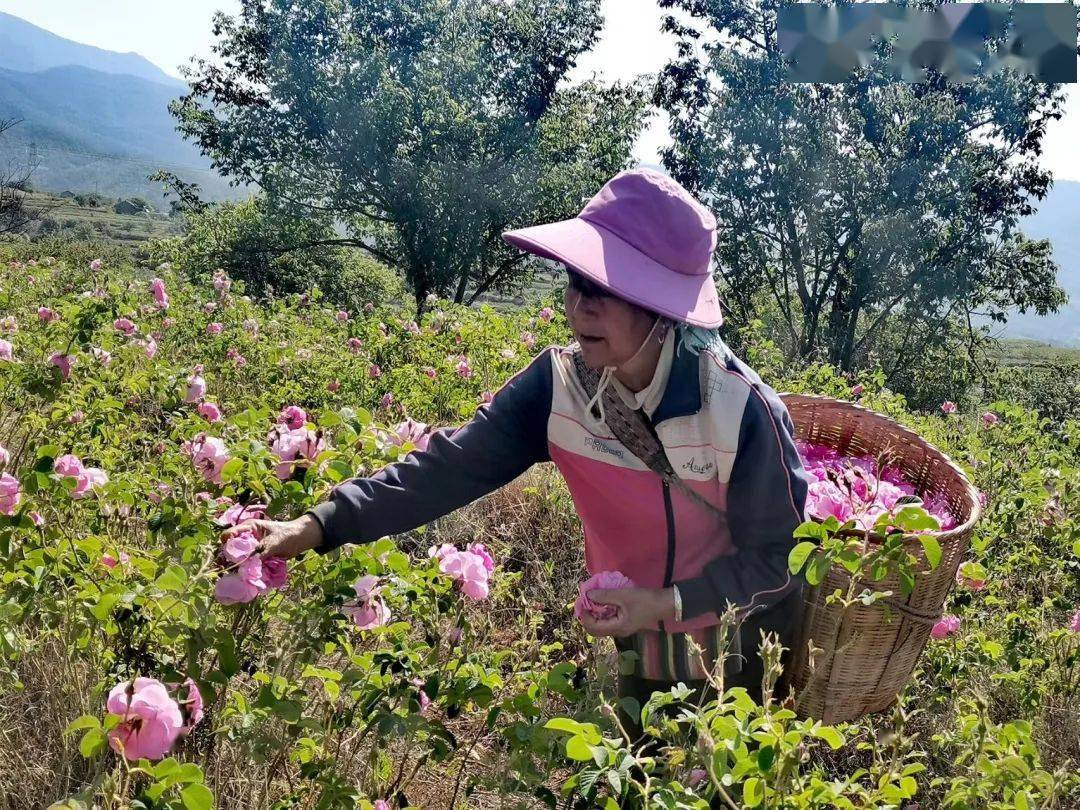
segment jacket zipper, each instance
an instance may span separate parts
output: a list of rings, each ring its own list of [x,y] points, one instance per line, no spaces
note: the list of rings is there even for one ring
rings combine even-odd
[[[675,528],[673,508],[670,490],[670,484],[666,481],[662,481],[663,494],[667,534],[667,554],[664,581],[664,588],[670,587],[672,583],[675,557]],[[660,623],[663,630],[664,623]]]

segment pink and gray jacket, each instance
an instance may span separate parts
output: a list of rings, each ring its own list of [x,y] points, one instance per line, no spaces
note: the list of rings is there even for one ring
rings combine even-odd
[[[568,348],[550,347],[504,385],[463,427],[433,432],[425,452],[416,451],[370,477],[347,481],[312,512],[324,530],[323,553],[348,542],[366,542],[419,527],[508,483],[538,462],[553,462],[566,481],[584,529],[588,573],[617,569],[644,588],[678,586],[683,600],[683,621],[641,633],[633,644],[642,658],[637,673],[646,678],[701,677],[700,668],[687,663],[686,636],[692,637],[713,656],[720,641],[713,634],[728,601],[751,612],[766,610],[802,585],[786,568],[794,530],[803,521],[809,478],[796,449],[790,415],[775,391],[734,355],[682,350],[673,357],[667,385],[651,420],[675,471],[689,486],[727,513],[725,522],[666,483],[616,440],[596,414],[585,410],[589,398],[577,382]]]

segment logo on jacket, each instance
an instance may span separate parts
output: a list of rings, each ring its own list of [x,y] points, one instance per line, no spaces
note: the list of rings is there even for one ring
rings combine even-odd
[[[620,459],[624,459],[624,454],[622,450],[611,447],[597,438],[589,437],[584,440],[585,446],[595,451],[612,455]]]
[[[711,462],[706,462],[703,464],[697,464],[695,458],[691,457],[686,463],[682,465],[682,469],[697,474],[705,474],[712,470],[715,465]]]

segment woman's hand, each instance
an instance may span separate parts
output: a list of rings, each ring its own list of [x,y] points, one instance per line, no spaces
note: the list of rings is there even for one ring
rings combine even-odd
[[[585,614],[581,621],[586,630],[593,636],[627,636],[643,629],[653,629],[658,621],[674,619],[675,609],[673,589],[626,588],[622,589],[595,589],[588,592],[589,599],[594,603],[615,606],[617,610],[616,617],[609,619],[595,619]]]
[[[323,537],[321,526],[315,518],[309,514],[290,521],[255,520],[249,519],[225,530],[220,536],[223,543],[232,537],[245,531],[250,531],[262,542],[258,553],[264,558],[276,557],[286,559],[290,559],[317,547],[322,543]]]

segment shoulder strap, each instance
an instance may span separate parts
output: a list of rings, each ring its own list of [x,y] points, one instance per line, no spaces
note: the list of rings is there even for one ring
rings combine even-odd
[[[676,474],[652,425],[641,411],[629,408],[618,394],[609,387],[603,393],[605,423],[617,439],[652,471],[656,473],[668,484],[675,487],[692,500],[710,512],[726,521],[726,514],[691,488]],[[579,347],[572,354],[576,376],[590,398],[594,396],[599,385],[599,373],[585,365]]]

